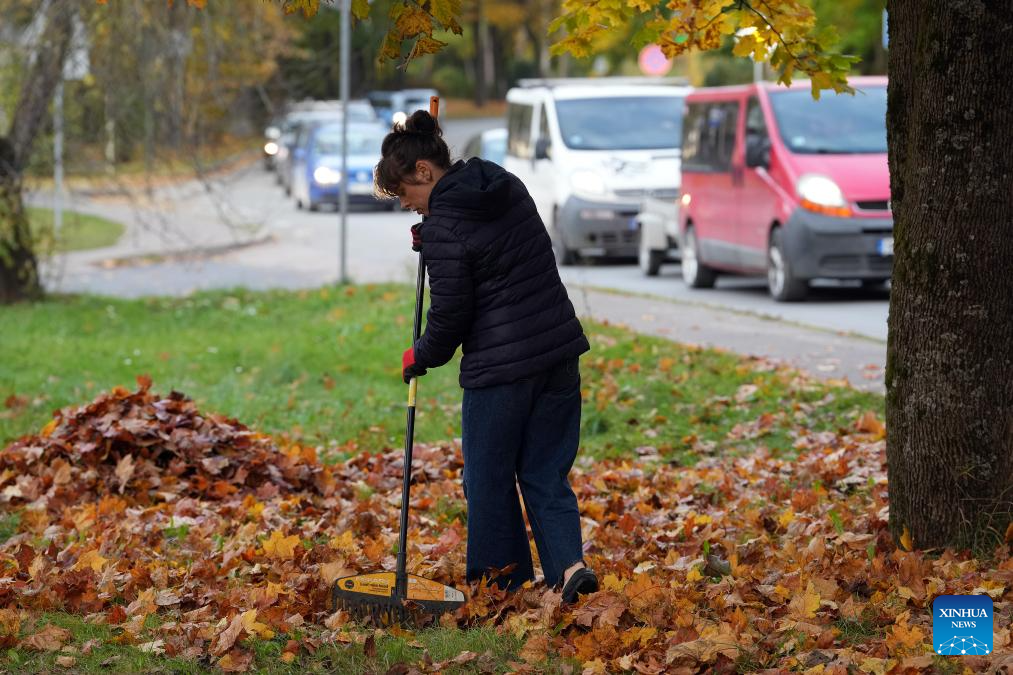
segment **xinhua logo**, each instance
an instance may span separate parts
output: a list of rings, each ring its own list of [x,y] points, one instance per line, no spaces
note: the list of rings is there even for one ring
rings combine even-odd
[[[991,653],[993,644],[993,603],[991,597],[984,595],[940,595],[933,602],[933,648],[936,653],[942,655],[985,655]]]

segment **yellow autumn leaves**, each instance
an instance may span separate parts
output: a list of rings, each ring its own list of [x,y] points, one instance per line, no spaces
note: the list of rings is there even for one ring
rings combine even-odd
[[[670,58],[691,50],[707,51],[719,48],[732,34],[736,36],[734,55],[768,62],[779,74],[779,81],[788,84],[797,72],[809,77],[814,97],[818,99],[820,91],[853,92],[846,79],[852,65],[859,57],[842,54],[833,49],[838,37],[832,26],[817,30],[814,12],[803,0],[780,0],[776,3],[751,0],[669,0],[662,2],[647,0],[564,0],[561,14],[549,25],[549,33],[561,36],[551,49],[553,54],[569,53],[578,57],[587,57],[613,43],[617,31],[626,31],[635,24],[640,26],[630,41],[635,49],[654,42]],[[404,42],[415,41],[405,60],[441,51],[447,44],[433,36],[438,30],[461,35],[462,0],[403,0],[393,4],[388,12],[389,29],[383,40],[380,60],[400,60]],[[320,0],[281,0],[285,14],[299,13],[308,18],[319,12]],[[371,9],[368,0],[352,0],[351,12],[360,20],[368,19]],[[207,0],[187,0],[189,5],[203,9]]]
[[[281,559],[289,559],[294,557],[296,548],[300,542],[300,538],[296,535],[285,536],[280,530],[274,530],[270,535],[262,544],[265,555],[270,558]]]

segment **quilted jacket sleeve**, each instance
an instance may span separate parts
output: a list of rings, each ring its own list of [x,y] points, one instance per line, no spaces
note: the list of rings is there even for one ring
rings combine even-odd
[[[463,342],[471,327],[474,308],[474,293],[472,267],[464,242],[453,232],[441,224],[438,219],[429,219],[422,227],[423,254],[429,278],[431,304],[427,314],[426,330],[415,344],[415,360],[420,367],[427,368],[442,366],[452,359],[457,349]]]

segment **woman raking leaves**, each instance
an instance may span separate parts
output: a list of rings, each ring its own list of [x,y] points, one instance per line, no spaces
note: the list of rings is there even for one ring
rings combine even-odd
[[[429,113],[419,110],[385,137],[376,171],[376,188],[424,217],[422,222],[412,227],[413,249],[422,251],[430,283],[431,302],[423,335],[402,355],[402,372],[406,382],[450,361],[461,346],[463,480],[468,509],[466,572],[469,582],[488,576],[493,583],[512,590],[535,578],[520,500],[524,502],[546,584],[561,588],[565,603],[598,589],[597,577],[584,564],[578,507],[567,477],[578,450],[581,407],[579,356],[590,348],[556,268],[548,234],[527,191],[519,179],[496,164],[477,158],[452,163],[438,123]]]

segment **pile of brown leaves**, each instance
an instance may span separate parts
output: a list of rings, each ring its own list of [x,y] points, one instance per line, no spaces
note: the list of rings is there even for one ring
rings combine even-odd
[[[550,654],[577,659],[587,674],[631,670],[645,673],[803,670],[814,673],[906,673],[931,668],[931,600],[938,594],[988,594],[995,602],[995,655],[961,659],[973,671],[1013,664],[1009,655],[1013,560],[1002,550],[989,567],[950,551],[934,556],[896,549],[886,530],[888,511],[882,427],[868,415],[853,432],[814,434],[798,428],[795,461],[776,459],[762,447],[745,456],[705,460],[692,468],[674,466],[642,447],[637,460],[588,462],[572,476],[582,512],[588,561],[602,579],[602,590],[574,607],[560,607],[560,596],[540,583],[508,596],[481,583],[468,589],[469,601],[457,614],[440,620],[447,627],[493,626],[525,640],[517,670],[534,670]],[[21,439],[0,453],[0,505],[20,511],[20,531],[0,548],[0,645],[56,650],[68,637],[54,627],[21,639],[17,632],[26,613],[59,608],[114,626],[117,641],[172,655],[211,660],[226,670],[244,670],[253,664],[248,642],[296,631],[306,637],[288,642],[281,658],[287,661],[332,642],[372,650],[377,632],[327,608],[328,584],[340,575],[394,568],[402,454],[358,455],[335,467],[321,464],[312,448],[277,444],[233,420],[202,414],[183,395],[156,396],[145,378],[136,393],[118,389],[84,407],[61,411],[39,435]],[[464,576],[460,448],[419,445],[415,455],[409,570],[458,586]],[[491,669],[489,658],[466,652],[443,664],[423,655],[411,668],[432,673],[458,662]],[[154,640],[143,625],[151,614],[162,619]],[[858,640],[847,626],[863,627]]]

